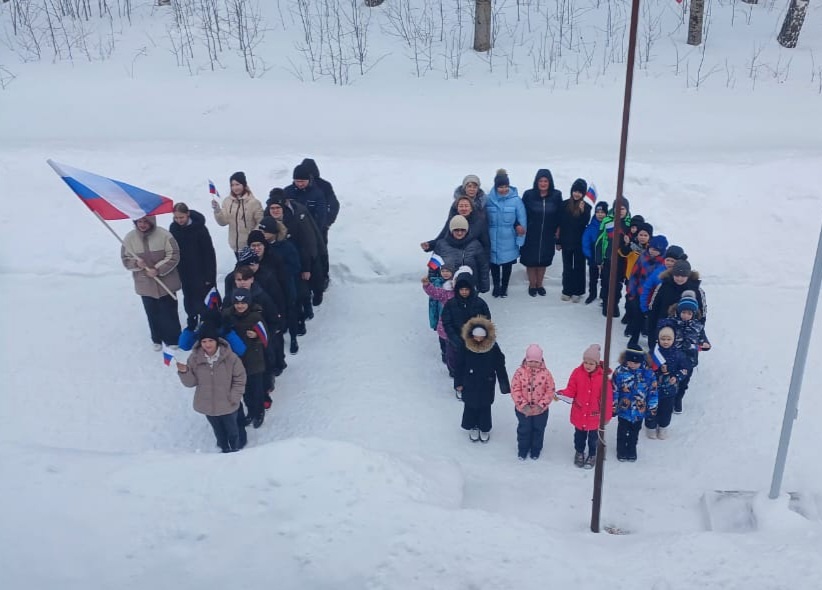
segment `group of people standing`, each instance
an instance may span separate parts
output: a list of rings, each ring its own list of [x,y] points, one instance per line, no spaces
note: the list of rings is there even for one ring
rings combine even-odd
[[[306,322],[314,317],[314,308],[322,304],[329,282],[328,232],[338,216],[340,205],[331,183],[321,177],[315,161],[307,158],[293,170],[293,183],[284,188],[272,188],[264,207],[250,189],[244,172],[236,172],[230,176],[230,194],[221,201],[212,200],[213,216],[217,225],[228,226],[228,242],[237,262],[226,276],[221,297],[217,282],[216,254],[204,215],[181,202],[174,205],[174,218],[168,231],[158,227],[154,215],[134,220],[135,228],[124,237],[121,258],[125,268],[132,272],[136,293],[142,297],[154,350],[175,350],[176,365],[182,385],[195,388],[193,408],[207,417],[222,452],[234,452],[246,446],[246,426],[262,427],[276,379],[287,367],[285,359],[285,335],[290,336],[288,349],[291,355],[299,354],[299,338],[307,333]],[[187,324],[183,330],[179,319],[176,294],[182,291]]]
[[[558,398],[572,404],[571,421],[574,426],[575,466],[591,468],[596,459],[602,383],[607,380],[606,421],[617,415],[617,459],[635,462],[638,435],[644,422],[648,438],[666,439],[672,413],[682,413],[682,402],[701,351],[711,349],[705,333],[706,301],[698,273],[692,269],[685,251],[654,231],[641,215],[631,216],[628,198],[622,198],[619,210],[603,201],[591,205],[588,182],[580,178],[573,181],[569,198],[564,201],[549,169],[538,169],[532,186],[521,198],[503,168],[494,176],[494,186],[486,196],[476,175],[467,175],[456,191],[444,226],[436,238],[421,243],[422,250],[432,253],[422,284],[429,299],[429,323],[438,333],[441,359],[453,380],[456,397],[463,402],[462,426],[474,443],[490,441],[492,403],[497,382],[502,393],[511,393],[515,403],[519,459],[540,457],[550,404]],[[619,303],[624,285],[627,297],[622,321],[629,341],[612,375],[605,375],[599,345],[588,346],[564,389],[558,390],[537,344],[529,346],[513,378],[509,379],[488,306],[479,294],[490,291],[493,298],[507,298],[512,269],[517,260],[526,267],[529,297],[545,296],[544,278],[556,251],[562,252],[562,301],[580,303],[588,287],[587,305],[599,299],[604,316],[611,300],[615,317],[620,317]],[[616,292],[609,298],[611,259],[616,257]],[[647,352],[639,345],[642,336],[647,337]]]

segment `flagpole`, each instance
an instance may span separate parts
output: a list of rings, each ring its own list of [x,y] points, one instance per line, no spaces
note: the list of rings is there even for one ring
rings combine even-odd
[[[607,308],[603,374],[601,387],[600,408],[600,418],[598,432],[598,447],[596,457],[590,528],[592,532],[600,533],[600,520],[604,463],[606,447],[604,443],[605,429],[606,404],[614,401],[606,399],[611,343],[611,336],[617,276],[618,249],[622,240],[622,225],[620,217],[620,210],[623,204],[623,190],[633,78],[639,14],[639,0],[632,0],[632,4],[623,109],[616,198],[614,210],[614,231],[611,246],[612,252],[610,264],[608,299],[605,303]]]
[[[802,321],[788,393],[782,427],[769,495],[770,500],[779,497],[793,424],[798,415],[798,404],[816,310],[822,284],[822,229],[821,229]]]
[[[126,253],[135,258],[140,259],[137,255],[128,248],[123,240],[113,229],[101,215],[97,212],[93,211],[95,216],[109,231],[120,243],[126,252]],[[179,298],[161,281],[159,277],[156,276],[152,277],[175,301]]]

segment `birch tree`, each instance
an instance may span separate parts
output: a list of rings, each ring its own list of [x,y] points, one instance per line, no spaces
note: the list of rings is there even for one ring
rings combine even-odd
[[[687,44],[697,46],[702,43],[702,39],[704,12],[705,5],[704,0],[692,0],[690,8]]]
[[[778,37],[779,44],[787,48],[794,48],[797,44],[800,32],[803,25],[809,2],[809,0],[791,0],[787,13]]]
[[[492,46],[491,41],[492,0],[476,0],[475,9],[474,50],[478,52],[485,52],[490,50]]]

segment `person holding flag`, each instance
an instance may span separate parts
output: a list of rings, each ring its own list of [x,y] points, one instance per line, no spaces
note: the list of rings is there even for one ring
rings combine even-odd
[[[688,363],[684,353],[681,349],[675,346],[675,333],[672,327],[665,326],[658,331],[658,343],[649,353],[649,368],[655,372],[657,383],[658,403],[656,415],[646,415],[645,420],[647,438],[663,440],[667,438],[667,430],[670,424],[681,380],[688,374]]]
[[[256,228],[263,217],[263,210],[261,202],[255,197],[248,185],[245,173],[239,170],[230,176],[230,195],[223,200],[222,204],[217,200],[218,194],[212,182],[209,183],[209,189],[212,195],[212,205],[215,221],[221,226],[229,226],[228,244],[235,254],[245,247],[249,233]]]
[[[591,218],[593,206],[586,197],[588,193],[588,184],[584,179],[578,178],[572,183],[570,198],[562,202],[559,214],[559,223],[557,241],[557,249],[561,249],[563,266],[561,300],[579,302],[586,289],[586,261],[582,245],[583,235]]]
[[[187,316],[187,327],[193,331],[204,318],[204,313],[209,307],[216,281],[216,256],[212,240],[205,224],[205,217],[196,210],[191,210],[184,202],[179,202],[174,205],[174,220],[168,229],[177,242],[180,250],[180,261],[178,267],[184,299],[184,306]]]

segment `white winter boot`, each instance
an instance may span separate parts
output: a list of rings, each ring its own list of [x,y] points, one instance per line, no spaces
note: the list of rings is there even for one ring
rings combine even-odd
[[[655,428],[647,428],[646,426],[646,432],[647,438],[652,439],[656,439],[657,437],[657,429]]]
[[[668,438],[668,427],[659,427],[657,430],[657,438],[661,440],[664,440]]]
[[[472,442],[476,442],[480,440],[480,432],[478,428],[475,428],[469,431],[469,438]]]

